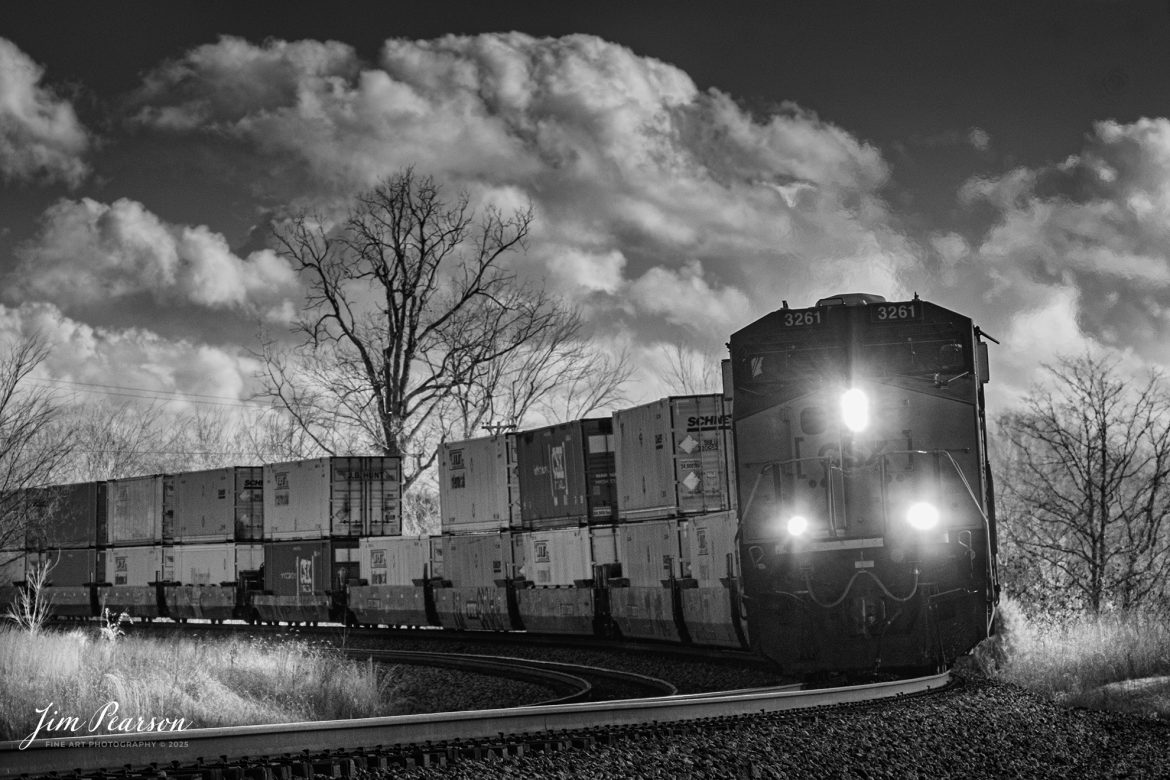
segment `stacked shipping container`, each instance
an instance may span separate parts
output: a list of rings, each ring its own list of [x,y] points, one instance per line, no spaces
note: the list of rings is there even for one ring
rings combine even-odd
[[[617,520],[612,418],[578,420],[516,434],[522,527],[527,531],[590,524],[605,524]]]
[[[106,484],[92,482],[33,489],[24,492],[22,512],[27,513],[32,527],[27,544],[28,549],[93,547],[106,542],[107,495]]]
[[[177,476],[174,497],[174,540],[181,543],[206,543],[236,541],[261,541],[263,531],[263,467],[236,467],[186,473]]]
[[[619,515],[624,520],[637,520],[725,511],[731,507],[731,489],[729,471],[730,419],[720,395],[698,395],[665,398],[639,407],[617,411],[613,415]]]
[[[265,465],[263,469],[263,532],[265,540],[293,540],[375,536],[396,536],[401,534],[401,483],[400,458],[390,456],[356,457],[325,458]]]
[[[103,543],[113,546],[153,544],[171,540],[173,535],[173,507],[174,477],[170,475],[154,475],[142,477],[113,480],[107,484],[107,536]]]
[[[501,530],[520,526],[519,483],[516,461],[516,435],[512,433],[440,445],[437,458],[441,513],[441,528],[443,533],[457,533]]]

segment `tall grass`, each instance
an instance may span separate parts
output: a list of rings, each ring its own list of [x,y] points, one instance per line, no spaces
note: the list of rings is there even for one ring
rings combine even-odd
[[[976,652],[993,677],[1042,693],[1068,705],[1150,713],[1170,718],[1170,680],[1149,679],[1170,677],[1170,616],[1153,612],[1123,612],[1094,615],[1079,613],[1030,613],[1020,603],[1004,598],[1000,610],[1001,634]],[[1136,685],[1127,681],[1150,680],[1148,684]]]
[[[402,672],[391,667],[351,661],[334,650],[298,641],[267,641],[237,637],[213,641],[179,636],[160,638],[127,636],[116,642],[101,641],[83,631],[28,633],[0,627],[0,739],[24,739],[41,720],[37,710],[50,705],[64,717],[76,717],[85,721],[110,702],[118,703],[118,717],[184,719],[190,728],[331,719],[398,714],[403,707],[393,699]]]

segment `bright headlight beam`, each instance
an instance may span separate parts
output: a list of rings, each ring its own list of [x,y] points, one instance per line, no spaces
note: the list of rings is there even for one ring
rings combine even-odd
[[[939,519],[939,513],[936,507],[929,503],[925,502],[918,502],[909,507],[907,514],[907,520],[912,527],[922,531],[929,530],[937,526]]]
[[[788,533],[793,536],[801,536],[808,530],[808,523],[807,519],[799,515],[795,515],[788,520],[787,527]]]
[[[864,392],[857,388],[853,388],[846,391],[841,398],[842,421],[852,432],[862,432],[867,428],[869,423],[868,400]]]

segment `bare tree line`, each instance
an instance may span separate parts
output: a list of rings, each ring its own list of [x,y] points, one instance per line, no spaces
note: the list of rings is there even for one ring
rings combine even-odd
[[[1117,359],[1086,355],[1062,358],[1046,368],[1046,382],[1031,391],[1020,408],[1000,416],[1000,511],[1002,568],[1006,587],[1032,605],[1084,608],[1095,613],[1107,608],[1165,607],[1170,590],[1170,523],[1170,393],[1161,374],[1150,375],[1144,382],[1131,384],[1117,372]]]

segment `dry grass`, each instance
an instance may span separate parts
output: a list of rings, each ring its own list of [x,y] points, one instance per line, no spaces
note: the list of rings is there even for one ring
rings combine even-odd
[[[347,660],[336,652],[302,642],[231,638],[212,642],[180,637],[159,638],[125,637],[110,643],[84,632],[30,634],[3,627],[0,631],[0,739],[23,739],[36,727],[41,716],[35,711],[50,705],[62,715],[86,719],[112,701],[119,705],[118,717],[184,719],[190,728],[350,718],[397,714],[403,708],[394,702],[394,690],[400,682],[401,670]]]
[[[1110,613],[1095,616],[1077,613],[1053,614],[1030,614],[1018,603],[1005,598],[1000,611],[1001,635],[976,651],[986,670],[998,679],[1043,693],[1065,704],[1170,717],[1170,683],[1153,681],[1139,686],[1125,682],[1170,676],[1170,617],[1161,613]]]

